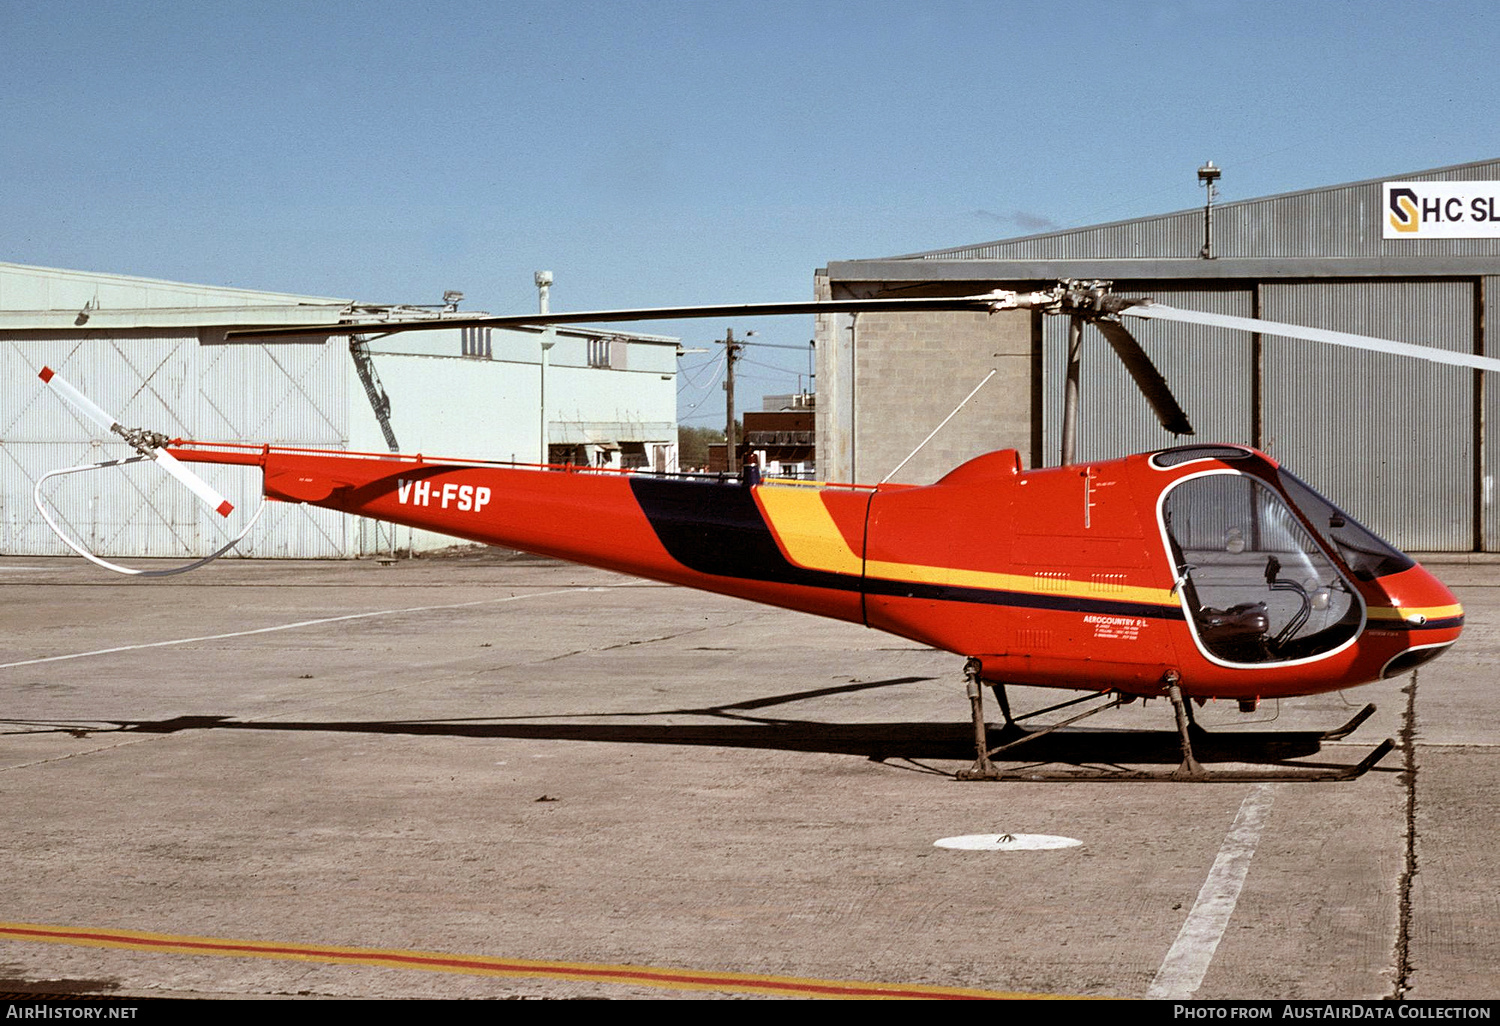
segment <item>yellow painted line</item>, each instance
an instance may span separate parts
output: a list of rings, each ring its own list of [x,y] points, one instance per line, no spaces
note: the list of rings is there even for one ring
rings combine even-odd
[[[1050,999],[1058,996],[923,985],[830,980],[737,973],[705,972],[685,969],[495,958],[490,956],[240,940],[99,928],[73,928],[29,923],[0,923],[0,940],[27,941],[187,955],[213,955],[421,970],[481,976],[557,979],[682,990],[781,995],[810,998],[879,999]]]

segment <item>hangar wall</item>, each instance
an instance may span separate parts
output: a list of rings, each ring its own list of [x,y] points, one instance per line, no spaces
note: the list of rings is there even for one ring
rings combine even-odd
[[[498,332],[478,351],[459,330],[393,334],[369,346],[369,361],[392,410],[384,427],[375,415],[360,366],[344,337],[315,337],[267,344],[224,343],[227,326],[330,323],[356,310],[349,300],[268,293],[0,263],[0,554],[68,555],[32,505],[33,486],[47,471],[128,457],[129,447],[73,411],[37,379],[41,366],[51,366],[127,425],[200,440],[280,444],[340,450],[388,451],[385,428],[392,428],[403,452],[536,463],[542,454],[541,351],[537,333]],[[557,441],[589,441],[618,460],[624,443],[676,469],[676,341],[659,336],[559,328],[547,377],[547,434]],[[104,557],[207,555],[239,532],[259,501],[259,471],[200,464],[197,472],[239,507],[227,522],[206,510],[183,488],[147,464],[50,479],[43,487],[55,515],[74,539]],[[323,558],[454,544],[447,536],[376,527],[373,521],[297,504],[267,503],[259,522],[234,554],[278,558]],[[360,306],[393,317],[431,314],[414,308]]]
[[[874,481],[885,477],[907,459],[896,480],[929,484],[972,455],[972,437],[992,439],[991,448],[1014,447],[1026,452],[1032,448],[1031,382],[1037,347],[1033,319],[1025,313],[982,314],[956,311],[905,315],[871,314],[837,316],[829,341],[818,341],[819,381],[836,376],[823,368],[842,356],[855,370],[843,378],[841,394],[827,400],[820,389],[817,407],[819,456],[823,477],[843,481]],[[943,430],[912,457],[919,444],[993,371],[997,372],[949,423],[960,430]]]
[[[1475,518],[1476,459],[1475,375],[1455,368],[1269,336],[1251,338],[1197,325],[1131,321],[1129,326],[1183,400],[1199,439],[1251,445],[1269,453],[1384,535],[1415,551],[1466,551],[1481,546]],[[1478,339],[1474,305],[1482,284],[1472,280],[1261,281],[1230,289],[1158,287],[1145,290],[1162,302],[1186,308],[1322,327],[1471,352]],[[1157,425],[1119,364],[1097,342],[1085,367],[1079,459],[1101,459],[1183,443]],[[1059,452],[1062,384],[1066,357],[1066,324],[1056,317],[1046,319],[1045,462],[1055,463]]]
[[[540,461],[543,419],[549,445],[576,444],[615,447],[622,441],[669,448],[670,469],[675,469],[676,433],[676,341],[649,336],[616,337],[612,345],[601,349],[596,333],[558,330],[543,373],[540,358],[540,332],[491,330],[488,356],[463,356],[457,329],[397,334],[368,343],[372,361],[391,401],[390,421],[402,451],[472,459]],[[354,401],[351,448],[381,452],[387,446],[368,402]],[[541,411],[544,372],[546,411]]]
[[[65,368],[67,378],[124,423],[182,437],[289,442],[343,449],[347,440],[347,397],[343,366],[330,346],[279,346],[274,354],[262,346],[202,346],[195,330],[137,329],[100,344],[97,333],[50,333],[54,337],[0,340],[0,543],[0,553],[49,556],[68,552],[37,515],[31,500],[34,482],[47,471],[127,456],[130,450],[58,401],[37,379],[39,367]],[[53,479],[43,489],[71,535],[97,552],[149,556],[205,555],[239,532],[259,493],[259,474],[229,467],[205,467],[200,476],[241,507],[228,522],[204,509],[191,494],[148,466]],[[257,555],[327,557],[347,554],[348,538],[341,513],[270,503],[244,545]]]

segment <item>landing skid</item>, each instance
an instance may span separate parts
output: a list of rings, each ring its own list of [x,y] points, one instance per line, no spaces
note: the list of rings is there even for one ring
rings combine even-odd
[[[1183,762],[1173,771],[1156,771],[1114,769],[1061,771],[998,769],[991,757],[1011,751],[1083,719],[1125,704],[1126,699],[1116,694],[1089,695],[1022,716],[1022,720],[1095,700],[1100,704],[1042,729],[1027,730],[1013,718],[1003,684],[992,684],[1005,721],[1000,735],[1008,740],[992,748],[984,718],[979,659],[970,658],[965,665],[964,672],[974,727],[976,759],[972,767],[955,774],[961,780],[1077,781],[1082,780],[1200,782],[1344,781],[1363,776],[1394,748],[1394,740],[1386,739],[1356,765],[1344,767],[1281,767],[1268,765],[1246,770],[1207,770],[1198,760],[1193,750],[1192,736],[1209,737],[1210,733],[1196,724],[1175,680],[1167,683],[1167,696],[1172,703]],[[1376,711],[1371,703],[1341,727],[1311,735],[1320,742],[1344,739]]]

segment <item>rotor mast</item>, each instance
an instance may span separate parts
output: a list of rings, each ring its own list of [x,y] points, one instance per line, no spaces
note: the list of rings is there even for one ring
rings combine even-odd
[[[1083,331],[1083,319],[1076,314],[1069,317],[1067,367],[1065,376],[1060,465],[1066,466],[1074,463],[1080,387],[1081,361],[1081,350]]]

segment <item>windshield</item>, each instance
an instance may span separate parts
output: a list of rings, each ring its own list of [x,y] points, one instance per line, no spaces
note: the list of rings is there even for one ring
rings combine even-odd
[[[1276,490],[1255,477],[1232,473],[1217,473],[1188,479],[1175,486],[1163,502],[1163,518],[1181,592],[1199,642],[1212,655],[1231,663],[1254,664],[1311,658],[1334,650],[1356,635],[1364,621],[1364,609],[1354,590]]]
[[[1327,544],[1334,549],[1358,579],[1366,581],[1400,572],[1416,565],[1412,559],[1379,538],[1287,470],[1278,468],[1278,474],[1286,492]]]

